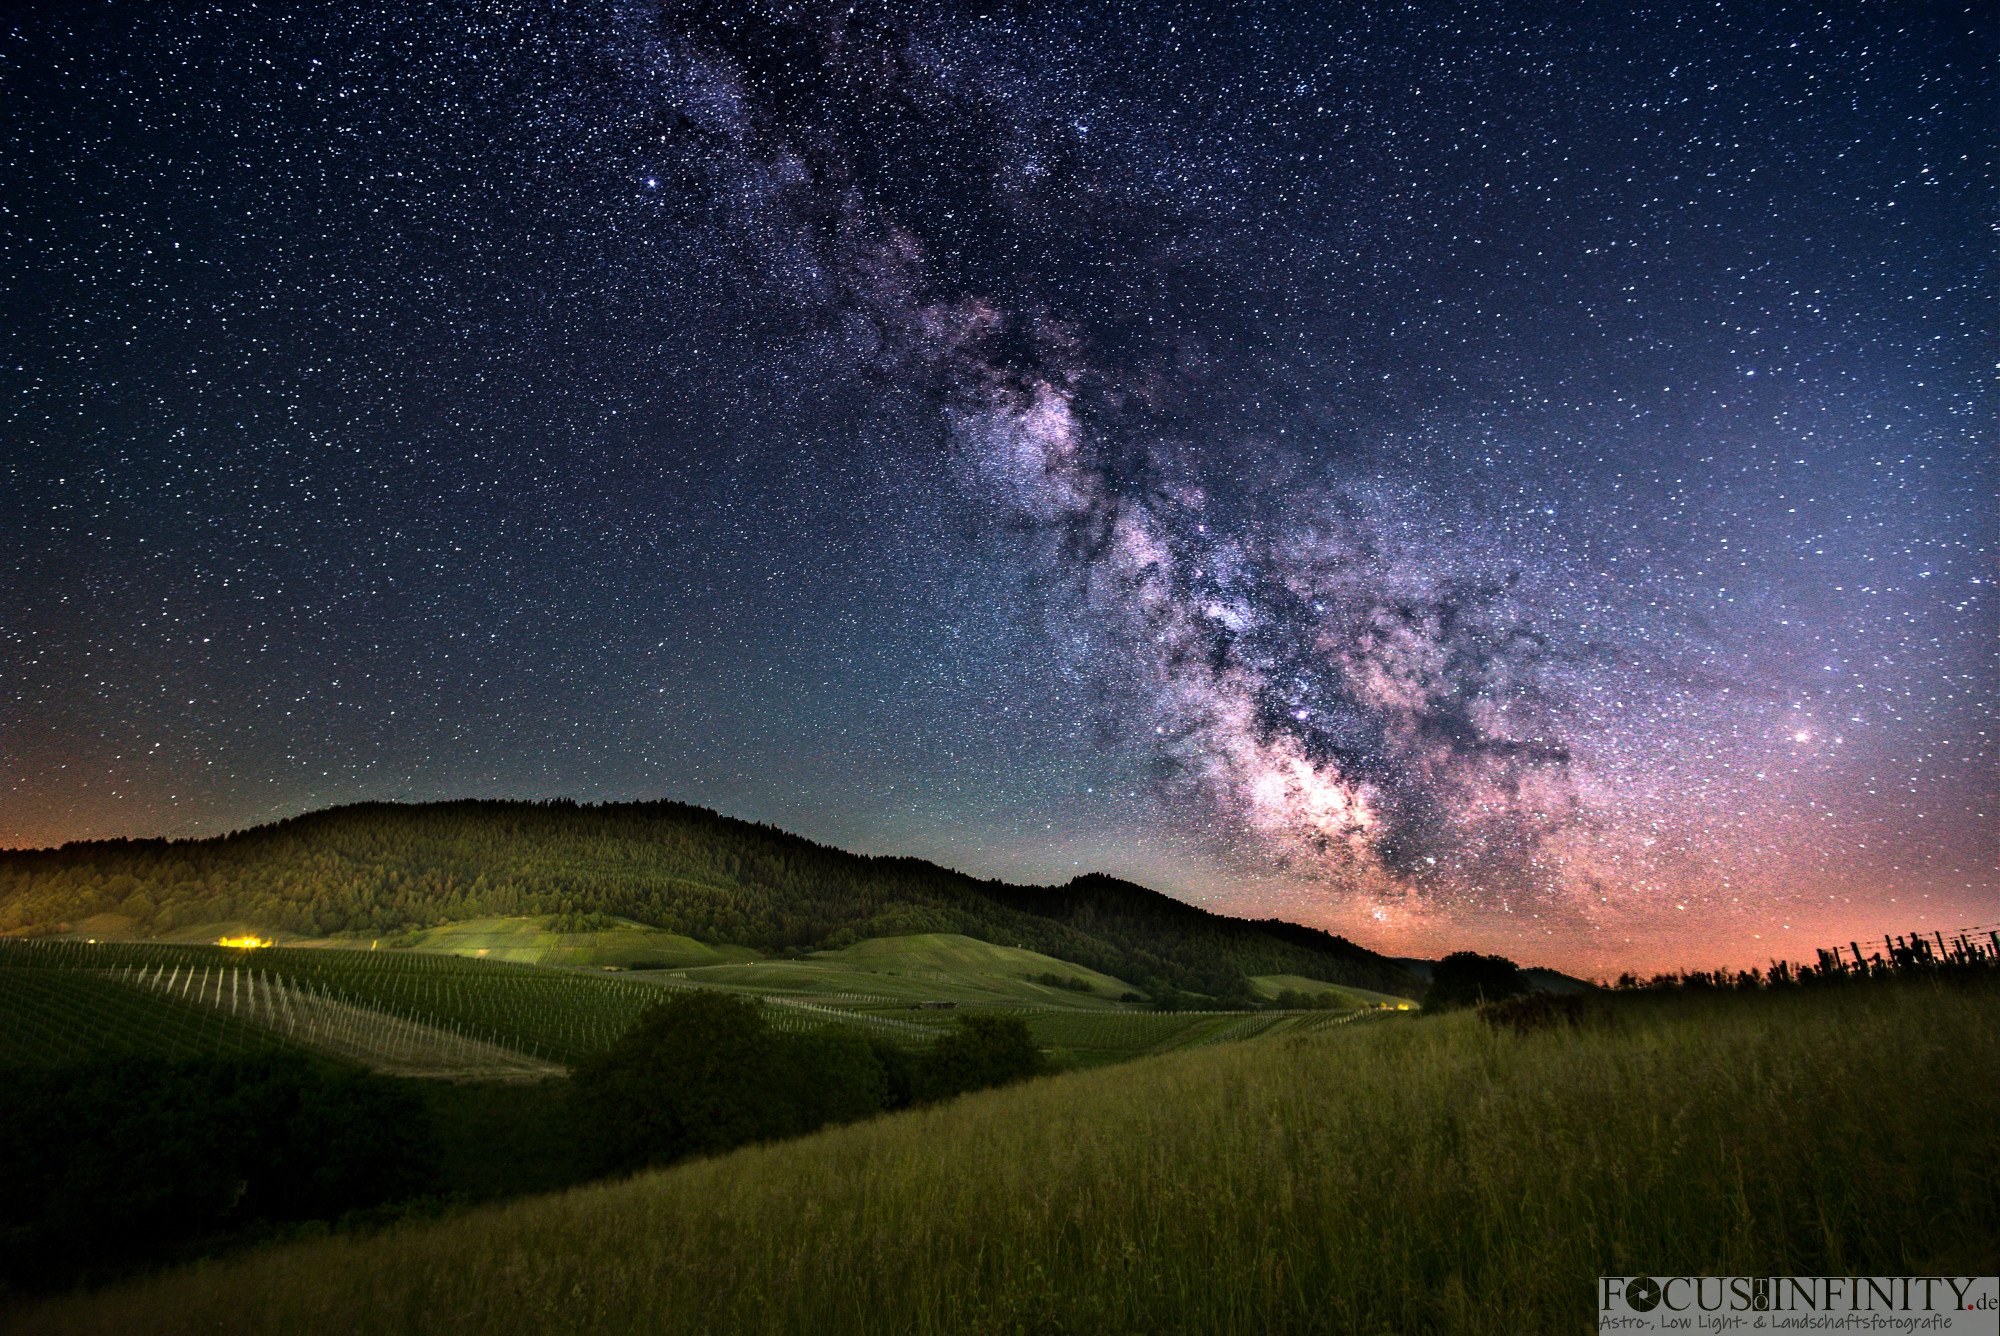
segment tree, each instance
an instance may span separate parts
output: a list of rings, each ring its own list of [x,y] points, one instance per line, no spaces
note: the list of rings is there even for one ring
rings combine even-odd
[[[781,1036],[781,1059],[787,1087],[784,1093],[792,1114],[793,1130],[799,1133],[868,1118],[890,1106],[892,1085],[874,1046],[862,1035],[846,1028],[829,1027],[801,1034]]]
[[[1531,992],[1531,985],[1515,963],[1503,957],[1466,951],[1449,954],[1433,967],[1430,985],[1422,999],[1425,1010],[1440,1011],[1498,1001]]]
[[[781,1046],[756,1005],[709,989],[684,992],[647,1012],[613,1047],[578,1065],[572,1087],[588,1155],[602,1171],[632,1170],[781,1135],[797,1127],[797,1114],[781,1086]]]
[[[1042,1073],[1047,1066],[1025,1022],[1018,1017],[992,1014],[964,1014],[955,1018],[953,1031],[940,1038],[918,1062],[913,1077],[913,1093],[919,1102],[935,1101],[966,1092],[1017,1081]]]

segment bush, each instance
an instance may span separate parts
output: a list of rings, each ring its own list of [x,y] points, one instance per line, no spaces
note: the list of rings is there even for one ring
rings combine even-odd
[[[600,1171],[632,1170],[785,1134],[798,1123],[780,1079],[780,1045],[756,1005],[710,990],[691,990],[647,1012],[613,1047],[578,1065],[571,1084],[590,1162]]]
[[[600,912],[570,912],[551,917],[546,923],[546,931],[561,934],[576,934],[591,933],[614,930],[618,925],[615,917]]]
[[[792,1117],[791,1132],[805,1133],[830,1124],[842,1124],[868,1118],[889,1106],[890,1083],[874,1048],[866,1038],[850,1030],[828,1028],[801,1034],[780,1036],[780,1062],[787,1081]]]
[[[931,1102],[974,1090],[1010,1083],[1043,1073],[1046,1065],[1025,1022],[1018,1017],[990,1014],[969,1014],[956,1017],[953,1031],[938,1040],[918,1061],[913,1080],[913,1094],[918,1102]]]
[[[647,1012],[612,1048],[579,1064],[572,1079],[572,1099],[586,1160],[596,1172],[629,1171],[867,1118],[886,1110],[942,1099],[1038,1074],[1047,1068],[1025,1023],[1015,1017],[976,1014],[956,1016],[952,1030],[919,1056],[836,1025],[791,1036],[772,1032],[759,1006],[715,991],[693,989]]]
[[[885,1111],[907,1107],[915,1102],[917,1056],[908,1050],[882,1039],[871,1037],[868,1041],[872,1053],[883,1075],[885,1092]]]
[[[1272,1004],[1274,1008],[1284,1010],[1334,1010],[1345,1009],[1348,1005],[1337,991],[1328,990],[1312,993],[1294,989],[1287,989],[1280,992]]]

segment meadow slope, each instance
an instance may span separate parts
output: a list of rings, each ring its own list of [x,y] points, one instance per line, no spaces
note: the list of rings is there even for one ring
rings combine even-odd
[[[1581,1029],[1495,1034],[1470,1015],[1384,1019],[1298,1039],[1225,1046],[1040,1080],[801,1139],[425,1224],[286,1245],[8,1314],[13,1332],[909,1332],[1579,1332],[1591,1329],[1592,1278],[1601,1273],[1989,1273],[1999,1264],[2000,994],[1893,985],[1713,997],[1631,998]]]

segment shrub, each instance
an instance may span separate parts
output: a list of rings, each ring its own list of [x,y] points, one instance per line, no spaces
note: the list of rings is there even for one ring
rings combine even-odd
[[[974,1090],[1005,1084],[1039,1074],[1045,1070],[1044,1060],[1025,1022],[1017,1017],[992,1014],[968,1014],[955,1017],[954,1028],[919,1059],[913,1077],[913,1094],[918,1102],[930,1102]]]
[[[631,1170],[789,1133],[797,1121],[780,1087],[780,1045],[755,1005],[709,989],[682,993],[648,1012],[611,1048],[577,1065],[572,1087],[589,1159],[599,1171]]]
[[[853,1031],[830,1027],[801,1034],[780,1036],[780,1069],[784,1073],[794,1133],[805,1133],[830,1124],[843,1124],[873,1116],[889,1105],[890,1083],[870,1041]]]
[[[572,1082],[572,1099],[586,1161],[596,1173],[629,1171],[868,1118],[886,1110],[935,1101],[1042,1073],[1047,1067],[1025,1023],[1016,1017],[985,1014],[958,1015],[952,1030],[919,1056],[836,1025],[789,1036],[772,1031],[758,1005],[714,991],[694,989],[650,1010],[610,1049],[578,1064]]]

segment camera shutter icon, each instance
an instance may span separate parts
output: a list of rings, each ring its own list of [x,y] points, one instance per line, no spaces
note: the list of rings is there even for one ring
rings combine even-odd
[[[1648,1312],[1659,1304],[1661,1296],[1661,1288],[1650,1276],[1639,1276],[1629,1282],[1626,1288],[1626,1298],[1630,1307],[1636,1312]]]

